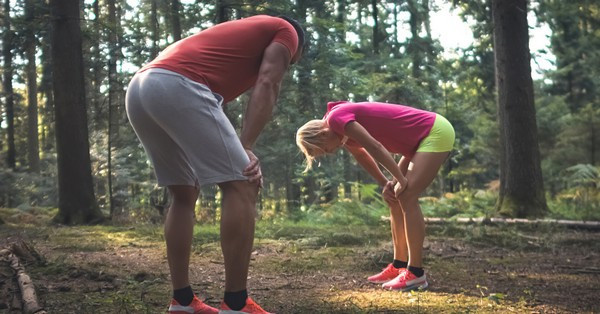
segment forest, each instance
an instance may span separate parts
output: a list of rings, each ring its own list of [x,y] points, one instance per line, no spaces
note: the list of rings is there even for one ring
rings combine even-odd
[[[286,73],[272,118],[258,138],[254,152],[260,158],[264,181],[257,204],[258,216],[249,280],[251,294],[278,313],[545,312],[594,312],[600,310],[598,281],[600,274],[600,228],[591,222],[600,221],[600,3],[594,0],[450,0],[325,0],[221,0],[203,1],[181,0],[2,0],[0,35],[2,53],[0,111],[0,308],[8,313],[164,313],[170,291],[162,225],[171,200],[166,189],[157,186],[153,168],[126,116],[125,96],[129,82],[138,69],[156,57],[166,46],[217,24],[261,14],[290,16],[301,23],[307,35],[302,59]],[[389,211],[375,180],[344,150],[318,160],[312,171],[304,172],[306,163],[295,142],[295,131],[308,120],[322,118],[328,102],[337,100],[388,102],[440,113],[453,124],[457,138],[450,156],[419,201],[427,225],[424,260],[431,277],[431,290],[399,294],[369,285],[364,278],[390,261]],[[208,304],[219,304],[224,275],[219,246],[221,191],[216,186],[202,186],[195,211],[192,281]],[[472,43],[463,47],[444,47],[434,25],[443,25],[442,17],[454,16],[467,26]],[[17,256],[35,286],[38,302],[32,306],[22,299],[8,256]],[[241,130],[249,92],[223,106],[236,131]],[[545,48],[531,49],[531,32],[545,29]]]

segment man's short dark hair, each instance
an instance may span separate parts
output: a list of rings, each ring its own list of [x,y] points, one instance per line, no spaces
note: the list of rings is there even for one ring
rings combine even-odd
[[[298,39],[298,48],[303,47],[305,42],[305,34],[299,22],[291,18],[286,16],[281,15],[277,17],[284,19],[285,20],[293,26],[297,33]]]

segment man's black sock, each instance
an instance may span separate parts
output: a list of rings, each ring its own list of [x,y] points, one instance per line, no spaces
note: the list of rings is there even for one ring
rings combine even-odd
[[[231,310],[238,311],[242,309],[246,304],[247,296],[248,298],[247,290],[241,290],[243,291],[232,292],[228,292],[226,291],[224,295],[224,302],[229,306]]]
[[[188,306],[192,301],[194,297],[194,294],[192,289],[191,286],[187,286],[187,287],[179,289],[173,291],[173,297],[180,305],[184,306]]]
[[[415,275],[415,276],[420,277],[424,275],[424,269],[422,267],[418,267],[408,266],[408,270]]]
[[[408,263],[404,261],[394,259],[392,264],[394,268],[406,268],[408,265]]]

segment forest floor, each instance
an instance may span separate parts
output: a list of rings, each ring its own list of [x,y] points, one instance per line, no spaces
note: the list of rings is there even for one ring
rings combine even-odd
[[[425,247],[425,265],[431,287],[426,291],[406,293],[382,290],[379,285],[369,283],[364,279],[382,269],[392,258],[388,224],[383,220],[379,226],[343,226],[263,221],[258,224],[249,277],[250,295],[266,309],[278,313],[505,313],[545,313],[600,312],[600,232],[577,230],[548,225],[517,226],[445,223],[428,225]],[[2,217],[6,224],[0,225],[0,248],[16,241],[24,240],[41,255],[42,260],[25,264],[25,269],[34,282],[40,302],[49,313],[164,313],[171,297],[162,226],[149,224],[130,226],[51,226],[47,220],[32,216],[23,217],[13,213]],[[191,261],[191,279],[193,287],[207,303],[217,307],[223,292],[224,274],[217,225],[196,225],[194,232],[194,246]],[[10,310],[13,291],[10,269],[3,265],[0,269],[0,313],[17,313]]]

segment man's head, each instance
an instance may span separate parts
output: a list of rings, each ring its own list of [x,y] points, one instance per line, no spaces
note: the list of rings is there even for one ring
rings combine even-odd
[[[305,42],[305,34],[303,29],[299,22],[291,18],[286,16],[281,15],[277,17],[285,20],[293,26],[297,34],[298,38],[298,47],[296,53],[292,59],[292,63],[295,63],[300,57],[303,51]]]

